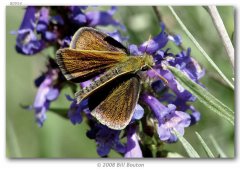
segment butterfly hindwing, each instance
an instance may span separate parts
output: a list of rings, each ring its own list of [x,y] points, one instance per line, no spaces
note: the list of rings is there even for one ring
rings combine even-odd
[[[101,123],[113,129],[119,130],[125,128],[129,123],[131,119],[136,105],[138,100],[140,89],[140,81],[137,75],[126,75],[121,78],[119,78],[110,83],[102,89],[100,89],[98,93],[94,93],[94,95],[89,98],[89,107],[91,114],[97,118]]]

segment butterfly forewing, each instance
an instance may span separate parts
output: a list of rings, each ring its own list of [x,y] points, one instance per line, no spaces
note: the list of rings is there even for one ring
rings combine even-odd
[[[119,130],[125,128],[129,123],[132,117],[138,98],[140,90],[140,83],[138,75],[127,75],[111,82],[103,88],[98,90],[98,92],[93,94],[89,99],[89,107],[92,115],[96,117],[101,123],[113,129]]]
[[[112,67],[119,62],[127,59],[128,51],[123,45],[106,34],[96,30],[92,28],[84,27],[78,30],[74,35],[71,42],[70,47],[65,49],[61,49],[57,51],[56,59],[59,66],[61,70],[65,76],[67,80],[70,80],[75,82],[79,82],[84,81],[90,79],[95,76],[107,69]]]
[[[107,69],[112,67],[118,63],[122,61],[127,60],[128,58],[125,53],[121,52],[107,51],[82,50],[80,50],[65,48],[66,49],[61,49],[57,51],[56,60],[62,72],[65,76],[67,80],[70,80],[75,82],[79,82],[87,80],[97,75]]]
[[[128,54],[128,50],[119,42],[114,39],[108,35],[95,29],[87,27],[83,27],[76,32],[73,37],[70,46],[70,48],[80,50],[88,50],[107,51],[115,51],[122,52]]]

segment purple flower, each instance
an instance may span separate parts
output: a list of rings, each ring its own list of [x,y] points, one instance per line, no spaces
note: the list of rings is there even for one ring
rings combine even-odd
[[[116,9],[116,7],[112,7],[110,10],[106,11],[92,11],[86,12],[87,24],[89,26],[94,27],[98,25],[105,26],[110,25],[119,26],[123,29],[125,29],[126,28],[114,19],[113,18],[113,14],[115,13]]]
[[[51,22],[57,25],[64,25],[64,21],[62,17],[60,16],[62,15],[55,15],[57,16],[53,16],[51,19]]]
[[[115,130],[113,130],[103,125],[96,123],[92,125],[91,130],[90,129],[87,133],[87,136],[91,139],[95,139],[95,140],[97,144],[97,153],[102,157],[107,156],[111,149],[113,149],[120,153],[124,154],[126,150],[125,146],[120,142],[119,136],[121,131]]]
[[[29,29],[33,30],[34,28],[34,24],[36,20],[35,16],[36,8],[32,6],[28,6],[26,9],[26,11],[24,15],[24,17],[20,26],[20,29]]]
[[[72,102],[69,109],[68,113],[68,117],[69,117],[71,122],[75,125],[75,124],[79,124],[83,121],[82,120],[81,112],[84,111],[85,108],[87,108],[87,100],[82,101],[80,104],[77,104],[76,99],[71,98],[70,96],[66,96],[69,101],[73,101]]]
[[[158,132],[160,140],[170,143],[177,141],[177,138],[175,134],[174,136],[174,131],[178,131],[181,135],[184,135],[184,128],[189,126],[191,121],[190,115],[186,113],[181,111],[176,111],[176,106],[172,104],[168,104],[168,106],[167,107],[160,103],[155,97],[145,94],[144,94],[142,98],[146,104],[148,104],[151,109],[155,115],[155,116],[158,121]]]
[[[191,79],[196,82],[200,84],[199,79],[203,76],[205,72],[194,59],[190,57],[190,47],[186,52],[182,52],[174,57],[168,57],[160,62],[160,63],[164,64],[167,61],[169,65],[173,66],[179,69],[187,75]],[[175,78],[173,74],[168,70],[163,68],[161,65],[157,65],[155,70],[161,75],[168,81],[168,86],[177,96],[179,98],[184,101],[195,101],[196,97],[194,96],[189,92],[183,88]],[[148,76],[150,77],[154,77],[156,76],[154,72],[150,70],[148,72]]]
[[[69,6],[70,12],[70,20],[72,20],[74,24],[76,24],[80,26],[85,25],[87,21],[87,19],[85,15],[82,11],[81,9],[82,9],[81,7],[77,6],[71,6],[70,8]]]
[[[46,47],[44,41],[40,40],[38,40],[36,36],[33,32],[33,30],[29,29],[22,29],[18,31],[17,32],[17,39],[16,48],[17,52],[18,52],[25,55],[33,55],[39,52]]]
[[[134,121],[135,120],[139,120],[143,117],[144,113],[144,109],[142,107],[142,105],[141,107],[138,103],[135,108],[135,110],[133,114],[132,120]]]
[[[166,88],[162,80],[156,80],[158,81],[154,81],[151,85],[152,89],[157,93],[161,92]]]
[[[190,101],[195,101],[196,97],[194,96],[189,92],[182,87],[175,78],[173,74],[168,70],[166,70],[160,67],[157,67],[160,69],[155,69],[155,71],[156,71],[168,81],[168,85],[167,85],[177,96],[183,100]],[[151,78],[157,77],[155,73],[155,72],[151,71],[153,70],[148,70],[150,71],[147,71],[148,76]],[[156,91],[160,91],[158,90],[156,90],[156,86],[155,89]],[[160,89],[160,87],[158,88]]]
[[[60,15],[52,16],[54,17],[49,16],[50,9],[49,8],[41,7],[39,14],[40,12],[39,20],[36,27],[37,32],[42,35],[42,38],[47,41],[52,42],[56,40],[57,39],[57,35],[54,31],[49,29],[50,22],[56,25],[58,24],[63,26],[64,22],[61,16]]]
[[[36,21],[35,14],[36,10],[35,7],[30,6],[26,8],[26,11],[23,20],[19,29],[16,33],[17,34],[16,47],[17,52],[27,55],[32,55],[37,53],[44,49],[45,45],[44,41],[38,39],[35,34],[34,31],[34,25]]]
[[[191,111],[192,112],[190,116],[191,118],[191,124],[189,125],[194,125],[195,124],[201,119],[201,115],[200,112],[199,112],[192,106],[189,107],[189,108]]]
[[[164,93],[159,100],[161,101],[159,102],[166,102],[170,104],[174,104],[176,107],[178,111],[187,112],[190,114],[191,120],[191,124],[189,125],[193,125],[195,124],[200,120],[201,116],[199,112],[193,107],[195,106],[189,105],[187,102],[189,101],[185,101],[178,97],[173,95],[173,94],[168,93]]]
[[[50,105],[50,102],[56,100],[59,94],[59,89],[52,87],[53,83],[54,80],[53,75],[48,75],[40,85],[37,92],[33,106],[33,107],[35,111],[35,117],[38,124],[41,127],[46,118],[46,112],[48,109]]]
[[[62,74],[60,73],[58,68],[56,68],[56,64],[54,60],[50,58],[49,58],[47,66],[48,70],[40,76],[35,80],[35,84],[38,89],[35,98],[34,102],[32,106],[24,106],[22,107],[27,109],[34,110],[35,110],[35,117],[38,125],[41,127],[46,119],[46,113],[50,107],[50,103],[58,98],[62,86],[63,78]]]
[[[182,43],[182,39],[180,35],[176,35],[172,36],[173,35],[168,35],[168,39],[172,41],[178,46]]]
[[[130,126],[127,133],[127,139],[126,152],[124,156],[126,158],[141,158],[143,157],[142,152],[140,146],[138,142],[138,140],[136,132],[136,127],[134,126]]]
[[[190,56],[191,50],[189,47],[186,52],[184,51],[183,51],[175,56],[175,58],[169,61],[169,64],[176,67],[182,71],[194,81],[198,83],[198,80],[202,78],[204,76],[205,72],[205,70],[202,70],[199,64]]]
[[[140,51],[139,50],[137,46],[137,45],[132,44],[132,45],[129,46],[129,50],[131,55],[136,55],[134,56],[141,55],[142,55],[142,52]]]
[[[37,26],[36,24],[36,29],[38,33],[43,33],[48,29],[49,19],[49,8],[43,7],[42,7],[39,12],[39,16]]]
[[[194,106],[187,104],[187,101],[185,101],[179,98],[177,98],[174,100],[170,102],[172,103],[176,106],[178,110],[185,112],[188,112],[189,113],[191,118],[191,122],[190,125],[193,125],[197,123],[201,118],[201,117],[200,113],[196,110]]]
[[[67,37],[64,38],[60,43],[61,48],[65,48],[69,47],[71,42],[71,38],[67,36]]]
[[[45,48],[49,46],[53,46],[57,48],[62,47],[66,47],[69,43],[69,39],[80,27],[85,26],[95,27],[99,25],[104,26],[110,25],[119,26],[123,29],[125,29],[123,25],[122,25],[113,18],[113,14],[116,12],[116,7],[113,7],[107,11],[83,11],[87,8],[84,6],[58,7],[36,7],[28,6],[26,10],[22,23],[18,31],[14,32],[17,34],[16,49],[19,53],[26,55],[33,55],[39,52]],[[125,38],[121,37],[118,31],[113,33],[113,37],[120,40],[120,39],[125,40]]]
[[[166,45],[168,41],[168,37],[166,33],[164,32],[165,30],[165,26],[162,22],[161,24],[161,27],[162,29],[159,35],[158,35],[152,39],[149,39],[151,40],[144,42],[141,46],[140,44],[139,50],[143,53],[145,52],[149,54],[153,54]]]

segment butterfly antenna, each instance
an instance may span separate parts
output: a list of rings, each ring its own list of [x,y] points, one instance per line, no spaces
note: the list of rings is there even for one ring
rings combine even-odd
[[[168,85],[168,81],[154,69],[149,65],[148,64],[149,69],[150,67],[152,71],[163,81],[165,85]]]

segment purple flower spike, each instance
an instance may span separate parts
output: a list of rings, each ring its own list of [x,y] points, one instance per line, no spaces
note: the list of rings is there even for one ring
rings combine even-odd
[[[148,95],[144,94],[146,95],[143,95],[143,100],[144,100],[146,104],[148,104],[155,115],[158,121],[158,132],[160,140],[170,143],[177,141],[177,137],[174,135],[173,130],[178,131],[182,136],[184,133],[184,128],[189,126],[191,121],[189,114],[180,111],[176,111],[176,106],[170,103],[167,107],[160,103],[155,97]]]
[[[116,130],[109,129],[109,128],[103,125],[96,123],[92,126],[92,127],[90,131],[87,132],[87,136],[91,139],[95,139],[97,144],[97,153],[102,157],[107,156],[111,149],[113,149],[120,153],[125,153],[126,149],[124,145],[120,142],[119,135],[120,135],[120,131]]]
[[[33,106],[33,107],[35,111],[35,115],[36,121],[41,128],[44,122],[46,118],[46,112],[48,109],[51,101],[55,100],[58,96],[59,95],[59,91],[56,90],[51,88],[53,81],[52,77],[51,76],[47,76],[43,82],[41,84],[38,89]]]
[[[124,156],[126,158],[141,158],[143,157],[142,152],[140,146],[138,142],[136,131],[136,130],[135,126],[130,126],[127,133],[127,139],[126,152]]]
[[[33,55],[39,52],[45,48],[45,44],[43,40],[38,40],[36,36],[32,30],[30,29],[21,29],[16,33],[18,34],[16,44],[16,48],[17,52],[21,53],[22,54],[29,55]]]
[[[162,22],[161,26],[162,30],[159,35],[158,35],[152,39],[143,43],[144,44],[140,45],[139,50],[143,53],[153,54],[157,51],[162,48],[166,45],[168,41],[168,37],[166,33],[164,32],[165,28],[165,26]]]
[[[16,47],[17,52],[27,55],[32,55],[37,53],[41,51],[45,46],[44,42],[42,40],[38,40],[35,34],[34,33],[34,27],[36,20],[35,16],[36,10],[36,8],[31,6],[30,6],[26,8],[26,11],[23,20],[19,29],[16,33],[17,34]]]
[[[36,18],[35,19],[36,8],[32,6],[28,6],[26,9],[26,11],[24,15],[24,18],[23,19],[20,27],[19,30],[22,29],[29,29],[33,30],[34,29],[34,25]]]

